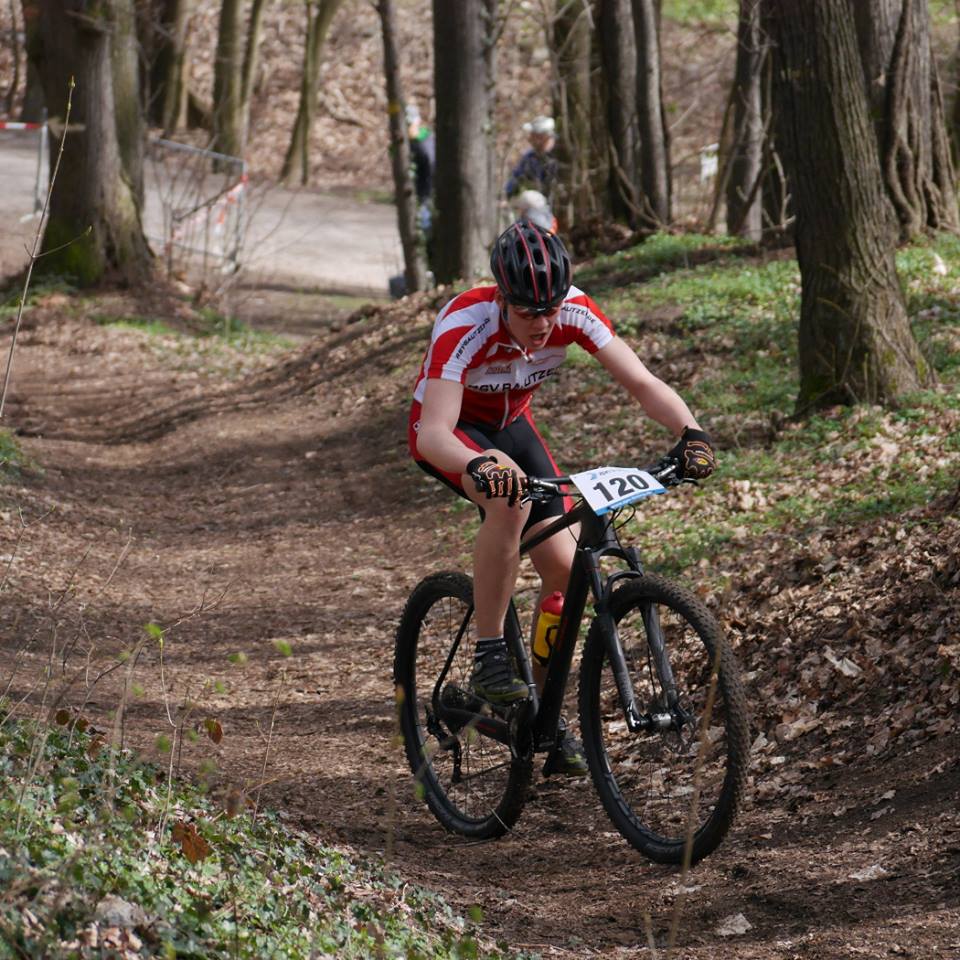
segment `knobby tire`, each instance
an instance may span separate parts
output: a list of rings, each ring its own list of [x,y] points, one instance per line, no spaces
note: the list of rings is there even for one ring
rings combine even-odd
[[[640,611],[653,605],[658,613],[681,704],[691,719],[678,730],[629,732],[606,652],[602,624],[595,619],[586,640],[580,675],[579,708],[584,748],[594,785],[612,822],[632,846],[657,863],[682,864],[693,798],[697,797],[691,863],[695,863],[716,849],[734,821],[747,777],[750,745],[747,707],[737,664],[714,617],[692,593],[662,577],[648,574],[626,583],[614,592],[611,605],[641,713],[663,711],[665,698],[654,668]],[[700,728],[717,651],[718,675],[704,757],[700,757]]]
[[[532,756],[514,757],[509,748],[470,729],[451,731],[443,724],[440,729],[452,739],[437,736],[437,718],[431,702],[434,688],[473,596],[472,580],[462,573],[450,572],[428,576],[415,587],[405,606],[397,632],[394,668],[395,684],[400,688],[398,712],[405,751],[419,792],[436,818],[449,831],[477,841],[502,836],[515,824],[523,808],[532,775]],[[476,634],[471,617],[446,680],[465,690],[473,660]],[[456,783],[453,772],[454,742],[461,755],[461,781]],[[515,614],[507,620],[516,623]]]

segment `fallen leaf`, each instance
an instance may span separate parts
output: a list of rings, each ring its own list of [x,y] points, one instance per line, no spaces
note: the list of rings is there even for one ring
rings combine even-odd
[[[172,827],[171,835],[173,840],[181,845],[181,849],[191,864],[195,864],[204,859],[212,852],[212,848],[199,834],[194,824],[178,821]]]
[[[855,677],[860,675],[864,671],[855,662],[846,657],[837,657],[829,647],[824,649],[823,653],[825,658],[842,674],[849,677]]]
[[[203,721],[208,737],[216,744],[220,743],[223,737],[223,731],[221,723],[214,719],[208,718]]]

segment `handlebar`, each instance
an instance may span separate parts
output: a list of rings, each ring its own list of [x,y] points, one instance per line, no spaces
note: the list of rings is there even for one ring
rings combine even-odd
[[[567,476],[547,478],[540,478],[527,476],[525,480],[525,492],[520,502],[547,502],[555,497],[563,495],[563,488],[572,485],[573,481]],[[678,477],[679,461],[675,458],[664,456],[654,464],[641,468],[652,476],[667,488],[685,484],[697,485],[697,481],[691,478]]]

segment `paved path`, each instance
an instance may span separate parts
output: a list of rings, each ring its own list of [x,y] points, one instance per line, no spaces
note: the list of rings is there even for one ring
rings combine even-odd
[[[249,228],[243,256],[249,283],[273,283],[333,292],[386,294],[389,276],[402,272],[402,258],[393,205],[360,202],[348,197],[312,191],[251,187],[248,193]],[[33,212],[39,134],[0,131],[0,277],[14,273],[26,264],[38,220],[21,218]],[[162,236],[162,210],[156,191],[149,188],[144,228],[151,237]]]

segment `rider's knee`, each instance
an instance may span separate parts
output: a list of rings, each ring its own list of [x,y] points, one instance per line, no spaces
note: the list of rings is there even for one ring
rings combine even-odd
[[[515,504],[511,507],[506,500],[494,498],[483,504],[484,513],[483,526],[508,534],[519,537],[529,516],[530,506]]]

